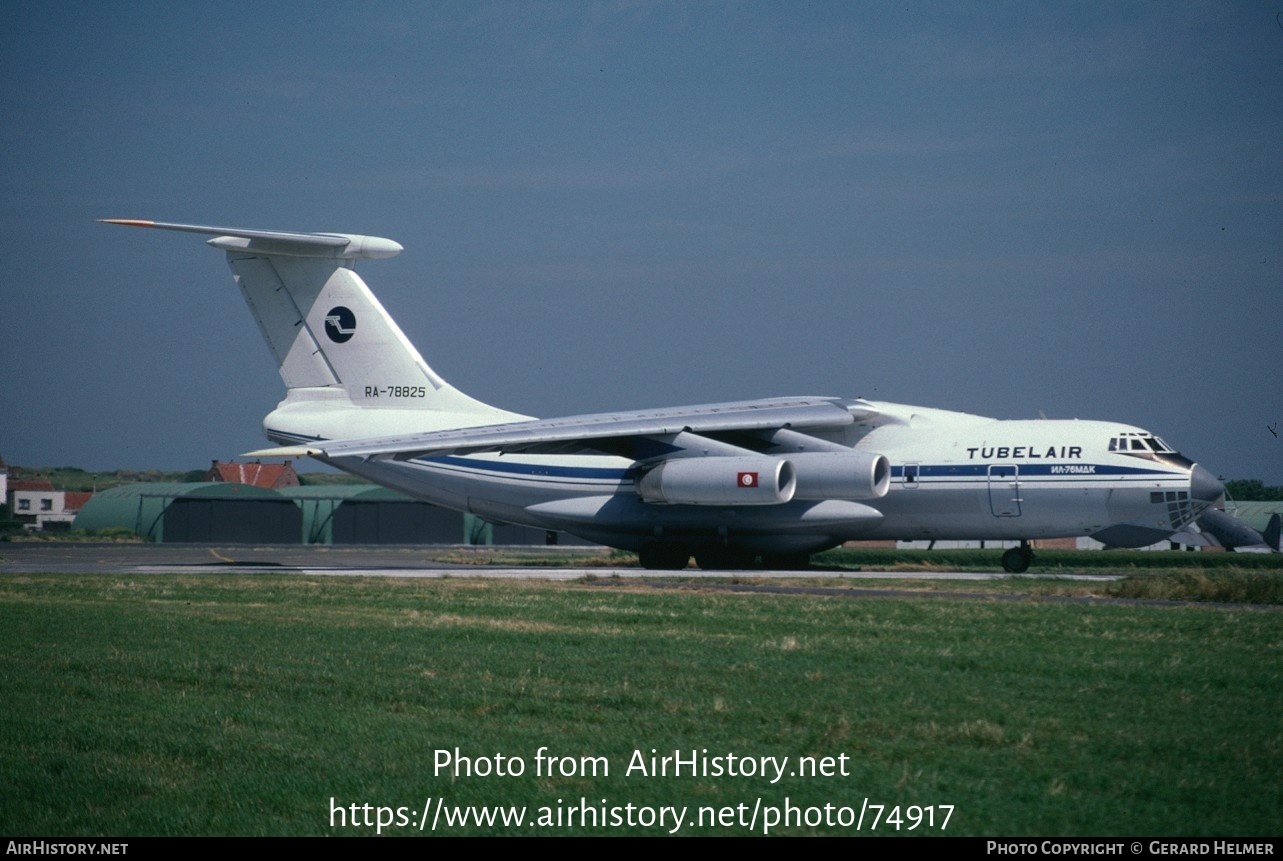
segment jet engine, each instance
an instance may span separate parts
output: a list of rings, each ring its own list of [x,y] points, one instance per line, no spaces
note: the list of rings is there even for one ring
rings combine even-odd
[[[771,505],[787,503],[793,498],[797,484],[794,466],[786,459],[757,456],[707,456],[669,459],[647,473],[637,482],[637,490],[644,501],[654,503],[709,505]]]
[[[808,500],[836,499],[855,500],[882,498],[889,491],[891,467],[887,458],[877,453],[853,450],[846,452],[812,452],[788,454],[787,458],[796,470],[797,487],[794,498]]]

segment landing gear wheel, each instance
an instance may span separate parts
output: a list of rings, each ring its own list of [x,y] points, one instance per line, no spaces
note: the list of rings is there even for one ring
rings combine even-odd
[[[1023,544],[1019,547],[1007,549],[1002,556],[1002,565],[1007,572],[1015,574],[1025,573],[1034,559],[1034,553],[1028,545]]]
[[[684,569],[688,566],[690,554],[688,549],[680,545],[661,543],[651,543],[642,546],[638,553],[639,561],[643,568],[650,570],[679,570]]]
[[[798,571],[809,570],[811,562],[810,554],[802,553],[795,554],[779,554],[762,556],[762,567],[769,570],[792,571]]]

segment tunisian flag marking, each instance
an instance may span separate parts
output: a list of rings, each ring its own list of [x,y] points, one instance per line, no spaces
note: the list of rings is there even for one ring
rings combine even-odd
[[[739,472],[737,475],[737,485],[744,488],[755,488],[759,486],[759,476],[758,472]]]

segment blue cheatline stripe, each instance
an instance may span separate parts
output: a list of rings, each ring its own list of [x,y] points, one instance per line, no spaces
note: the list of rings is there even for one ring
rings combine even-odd
[[[475,472],[501,472],[507,475],[522,475],[547,479],[590,479],[612,481],[634,481],[638,472],[632,468],[621,470],[606,467],[562,466],[546,463],[522,463],[518,461],[483,461],[471,458],[443,456],[439,457],[419,457],[407,462],[420,466],[437,466],[461,468]],[[318,436],[305,436],[301,434],[287,434],[283,431],[267,430],[268,438],[306,444],[320,444],[329,441]]]
[[[938,465],[922,464],[912,465],[918,477],[945,478],[988,477],[990,467],[1018,467],[1018,478],[1023,478],[1035,476],[1105,476],[1138,475],[1178,478],[1185,477],[1180,472],[1101,464],[1082,463],[1031,464],[1003,462],[961,465]],[[892,466],[892,477],[904,477],[905,466]],[[997,478],[1013,477],[994,475]]]
[[[417,464],[447,466],[487,472],[493,472],[540,477],[607,480],[616,481],[633,480],[637,470],[628,469],[590,467],[578,467],[548,464],[533,464],[516,461],[506,462],[492,461],[450,456],[416,458],[412,462]]]
[[[561,465],[525,463],[517,461],[492,461],[455,456],[413,458],[410,463],[428,466],[434,465],[464,468],[471,470],[543,477],[608,480],[615,481],[630,481],[635,479],[638,470],[631,468],[578,467]],[[272,430],[266,430],[267,437],[294,443],[309,444],[319,444],[329,441],[320,437],[295,434]]]
[[[1168,478],[1184,478],[1183,473],[1142,467],[1070,462],[1043,464],[1001,462],[976,464],[913,464],[918,478],[949,479],[988,477],[990,466],[1018,467],[1018,479],[1040,476],[1068,477],[1149,476]],[[489,461],[457,456],[419,457],[409,462],[427,466],[435,465],[479,471],[552,478],[634,481],[639,470],[631,467],[626,469],[525,463],[518,461]],[[300,443],[324,443],[325,439],[269,430],[268,437]],[[892,478],[904,478],[905,466],[892,466]],[[994,476],[1000,479],[1010,476]]]

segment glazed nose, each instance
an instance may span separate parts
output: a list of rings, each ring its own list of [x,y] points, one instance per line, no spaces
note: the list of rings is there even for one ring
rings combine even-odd
[[[1217,502],[1225,493],[1224,485],[1211,473],[1200,465],[1196,464],[1192,467],[1190,474],[1190,494],[1193,499],[1209,503]]]

